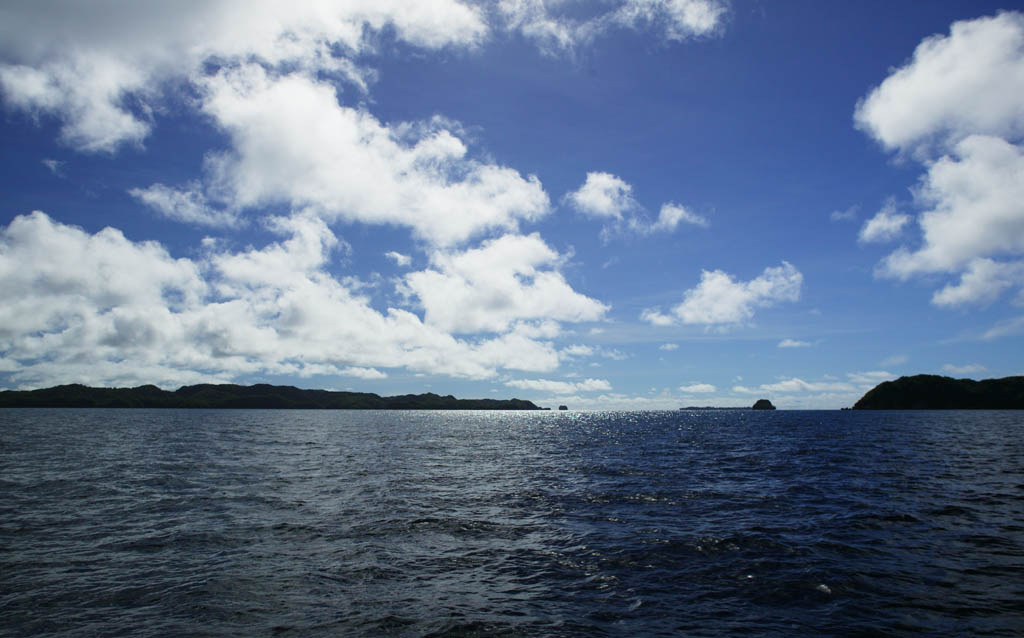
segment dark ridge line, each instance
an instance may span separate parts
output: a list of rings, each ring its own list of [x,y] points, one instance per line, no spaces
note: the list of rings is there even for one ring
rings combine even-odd
[[[868,392],[853,405],[854,410],[933,410],[1024,409],[1024,376],[1017,376],[983,380],[959,379],[943,376],[923,375],[905,376],[895,380],[883,382]]]
[[[234,409],[368,409],[419,410],[537,410],[541,409],[530,401],[517,399],[457,399],[452,395],[443,396],[432,393],[402,395],[385,397],[372,393],[301,389],[293,386],[216,384],[204,384],[184,386],[173,392],[163,390],[153,385],[147,385],[131,388],[93,388],[76,383],[37,390],[0,392],[0,407],[143,408]]]

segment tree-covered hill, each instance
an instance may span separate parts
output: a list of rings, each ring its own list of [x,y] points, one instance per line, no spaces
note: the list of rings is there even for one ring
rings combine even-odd
[[[955,379],[948,377],[932,375],[915,375],[881,383],[868,392],[854,405],[852,409],[1024,409],[1024,376],[1019,376],[977,381],[969,379]]]
[[[278,386],[263,384],[248,386],[227,384],[219,385],[203,384],[183,387],[173,392],[163,390],[153,385],[146,385],[133,388],[94,388],[76,384],[29,391],[0,391],[0,407],[92,407],[115,408],[206,408],[331,409],[432,409],[539,410],[538,406],[527,400],[463,399],[430,393],[384,397],[371,393],[343,392],[301,389],[291,386]]]

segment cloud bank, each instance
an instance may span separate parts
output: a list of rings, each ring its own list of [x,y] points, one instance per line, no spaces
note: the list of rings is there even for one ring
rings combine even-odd
[[[997,15],[953,23],[949,35],[934,35],[921,42],[908,63],[897,69],[858,103],[854,117],[856,126],[877,140],[884,148],[920,162],[926,170],[914,195],[921,212],[915,217],[921,238],[918,246],[902,246],[883,259],[876,271],[879,276],[900,279],[937,275],[960,275],[960,283],[948,285],[933,295],[933,304],[946,307],[992,303],[1005,289],[1024,285],[1024,152],[1021,142],[1024,134],[1024,13],[1004,12]],[[896,238],[911,218],[884,209],[862,228],[860,241],[888,241]]]
[[[410,273],[407,286],[428,309],[425,320],[402,308],[375,309],[353,281],[330,274],[332,254],[342,243],[321,219],[311,215],[273,218],[267,224],[282,238],[265,246],[235,252],[211,250],[198,260],[173,257],[154,241],[134,242],[110,227],[92,235],[37,212],[15,218],[0,234],[0,295],[9,300],[0,310],[0,366],[25,387],[68,383],[178,385],[191,382],[230,379],[242,374],[344,375],[370,379],[384,377],[381,367],[477,379],[494,377],[502,369],[544,373],[558,368],[560,357],[550,339],[560,332],[552,316],[567,322],[601,317],[606,306],[572,291],[555,269],[558,256],[536,237],[506,237],[475,251],[438,256],[439,269]],[[470,318],[460,320],[436,310],[438,289],[423,283],[428,275],[439,275],[441,283],[457,288]],[[516,295],[557,296],[560,306],[547,314],[524,302],[494,305],[494,294],[504,295],[508,285]],[[494,258],[503,253],[506,267],[490,271],[491,278],[460,278],[477,258]],[[451,334],[460,330],[487,333],[462,340]],[[518,279],[527,272],[533,283]]]

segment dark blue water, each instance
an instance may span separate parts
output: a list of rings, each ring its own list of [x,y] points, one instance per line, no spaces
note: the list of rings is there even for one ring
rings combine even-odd
[[[1024,630],[1024,412],[707,412],[573,413],[273,411],[0,410],[0,633],[15,636],[260,636],[470,636],[969,635],[1020,636]]]

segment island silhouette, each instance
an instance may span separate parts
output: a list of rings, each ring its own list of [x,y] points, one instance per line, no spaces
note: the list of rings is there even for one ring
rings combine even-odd
[[[957,379],[943,376],[923,375],[905,376],[895,380],[881,383],[867,393],[853,405],[853,409],[927,409],[934,410],[957,409],[965,410],[976,409],[1024,409],[1024,376],[1016,376],[987,380]]]
[[[383,396],[372,393],[302,389],[293,386],[214,384],[184,386],[174,391],[166,391],[152,384],[129,388],[96,388],[75,383],[36,390],[0,390],[0,407],[145,408],[338,409],[429,410],[543,410],[531,401],[518,399],[458,399],[451,395],[444,396],[432,393]],[[959,409],[1024,409],[1024,375],[979,381],[922,374],[880,383],[854,404],[854,410]],[[680,410],[735,409],[775,410],[768,399],[760,399],[750,408],[687,407]],[[566,410],[567,406],[560,405],[558,410]]]
[[[451,395],[443,396],[431,393],[384,397],[371,393],[302,389],[293,386],[214,384],[184,386],[173,392],[163,390],[153,384],[130,388],[96,388],[78,384],[71,384],[36,390],[0,392],[0,407],[145,408],[272,409],[380,409],[403,410],[541,410],[532,401],[516,399],[458,399]]]

